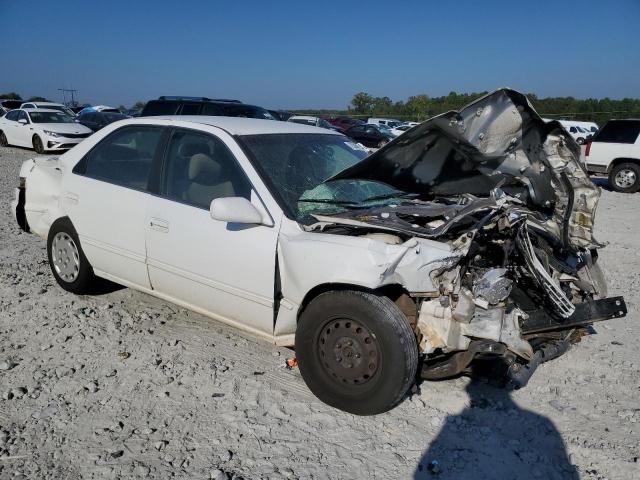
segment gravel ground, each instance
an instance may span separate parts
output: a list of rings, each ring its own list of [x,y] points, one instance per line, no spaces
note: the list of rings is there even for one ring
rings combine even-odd
[[[525,389],[512,393],[462,378],[450,381],[423,383],[418,391],[391,412],[373,417],[357,417],[326,407],[310,394],[297,370],[287,370],[284,365],[291,352],[241,334],[217,322],[133,290],[123,289],[99,296],[75,296],[60,289],[50,274],[43,240],[20,231],[8,210],[21,162],[35,154],[26,150],[0,147],[0,298],[0,479],[10,478],[186,478],[215,479],[238,478],[435,478],[448,479],[559,478],[620,479],[640,478],[640,332],[638,308],[640,301],[640,215],[637,208],[639,197],[603,190],[597,223],[598,238],[611,243],[601,253],[612,294],[625,294],[630,313],[626,318],[595,325],[594,332],[561,358],[541,366]]]

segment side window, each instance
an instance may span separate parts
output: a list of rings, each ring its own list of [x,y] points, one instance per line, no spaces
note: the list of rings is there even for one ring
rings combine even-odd
[[[200,111],[201,105],[197,103],[186,103],[182,105],[182,110],[180,111],[180,115],[198,115]]]
[[[571,132],[569,133],[576,133],[577,131],[575,127],[570,127],[569,131]]]
[[[147,190],[152,163],[162,135],[162,127],[127,127],[117,130],[109,135],[84,157],[74,169],[74,173],[82,173],[89,177],[121,186],[138,190]]]
[[[18,120],[26,120],[28,124],[29,122],[30,124],[29,119],[27,115],[26,112],[22,111],[19,111],[18,116]]]
[[[238,196],[250,199],[251,195],[251,185],[233,155],[221,140],[211,135],[185,130],[176,130],[171,138],[166,159],[163,193],[166,198],[178,201],[208,210],[212,200],[217,198]]]
[[[635,143],[640,133],[640,122],[624,120],[618,121],[614,120],[607,123],[597,134],[594,141],[598,142],[615,143],[624,143],[631,144]]]
[[[17,121],[18,120],[18,116],[19,112],[20,111],[15,110],[8,112],[5,117],[7,118],[6,119],[13,121]]]

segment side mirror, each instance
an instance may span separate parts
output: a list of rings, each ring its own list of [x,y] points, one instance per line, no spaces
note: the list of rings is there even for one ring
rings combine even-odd
[[[23,125],[27,125],[28,121],[25,119],[19,119],[18,122],[19,123]]]
[[[262,215],[254,205],[248,199],[241,197],[226,197],[215,199],[211,202],[210,209],[210,214],[213,219],[230,223],[247,224],[263,224]]]

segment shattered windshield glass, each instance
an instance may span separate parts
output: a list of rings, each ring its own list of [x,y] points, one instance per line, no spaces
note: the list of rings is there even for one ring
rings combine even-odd
[[[332,213],[367,205],[371,202],[395,198],[405,193],[378,181],[349,179],[324,182],[339,172],[358,163],[369,154],[365,148],[342,135],[306,134],[266,134],[242,136],[242,141],[251,153],[258,168],[266,178],[266,182],[283,203],[285,209],[298,220],[311,213]]]

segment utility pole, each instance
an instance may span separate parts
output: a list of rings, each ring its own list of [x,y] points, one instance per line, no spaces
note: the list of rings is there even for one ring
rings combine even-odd
[[[63,93],[63,102],[66,106],[67,105],[66,96],[67,93],[70,93],[71,97],[71,101],[69,105],[68,106],[76,107],[77,105],[75,99],[75,93],[77,93],[77,89],[71,89],[59,88],[58,91],[62,91]]]

